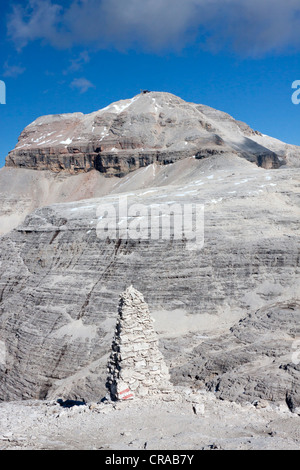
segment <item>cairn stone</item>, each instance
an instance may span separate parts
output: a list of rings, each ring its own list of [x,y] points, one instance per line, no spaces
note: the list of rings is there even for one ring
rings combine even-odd
[[[173,389],[170,379],[168,368],[165,363],[163,356],[158,347],[158,337],[153,327],[153,321],[150,315],[147,303],[146,303],[142,294],[131,286],[127,290],[120,295],[118,317],[114,339],[112,345],[112,351],[108,363],[108,370],[107,387],[113,400],[129,399],[136,397],[143,397],[159,393],[171,393]]]

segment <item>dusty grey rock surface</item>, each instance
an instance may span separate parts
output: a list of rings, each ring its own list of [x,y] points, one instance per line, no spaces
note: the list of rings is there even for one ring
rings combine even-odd
[[[171,401],[166,401],[161,397],[130,400],[114,403],[90,403],[69,407],[61,406],[55,401],[26,401],[8,402],[0,404],[0,449],[5,450],[106,450],[115,451],[124,450],[129,452],[133,450],[149,451],[168,450],[300,450],[299,417],[291,413],[285,405],[281,407],[244,405],[219,400],[210,392],[197,392],[188,388],[176,388],[176,393]],[[195,414],[195,409],[201,410]]]
[[[127,196],[129,205],[137,202],[151,208],[164,203],[200,203],[205,205],[205,236],[203,249],[189,251],[185,240],[162,240],[100,239],[97,235],[98,207],[105,202],[119,204],[119,194],[114,194],[101,198],[44,207],[26,217],[25,222],[0,239],[0,289],[1,295],[0,320],[2,350],[0,393],[2,401],[24,398],[84,398],[92,400],[105,393],[106,367],[116,322],[119,295],[130,283],[142,292],[154,318],[161,351],[176,383],[185,382],[187,368],[192,370],[192,377],[200,376],[210,390],[215,382],[224,396],[231,396],[237,400],[262,398],[273,399],[268,390],[277,390],[273,395],[275,401],[286,402],[286,393],[299,393],[299,372],[296,367],[287,367],[294,352],[292,346],[297,334],[298,317],[285,307],[282,314],[289,315],[292,325],[285,332],[276,355],[276,364],[283,367],[268,378],[268,371],[275,370],[272,361],[259,351],[264,360],[264,379],[258,392],[244,394],[244,390],[257,382],[256,375],[239,369],[242,358],[232,362],[233,372],[218,365],[212,367],[213,377],[211,381],[202,377],[202,362],[215,361],[213,348],[208,348],[208,357],[204,358],[203,335],[213,342],[228,342],[228,335],[240,342],[230,330],[241,320],[263,308],[299,303],[299,174],[297,169],[265,170],[237,157],[231,160],[214,157],[207,160],[186,159],[165,167],[150,166],[129,175],[123,179],[123,195]],[[248,367],[262,366],[255,353],[247,355]],[[275,347],[271,333],[265,340],[265,347],[271,351]],[[246,384],[237,387],[232,385],[232,376]],[[244,341],[246,345],[252,342],[251,333]],[[145,182],[144,189],[134,189],[134,181],[138,188]],[[178,372],[183,366],[185,373]]]
[[[187,359],[187,363],[174,368],[172,372],[173,382],[182,382],[182,378],[197,387],[214,391],[219,398],[240,402],[259,402],[263,399],[278,403],[284,399],[293,413],[300,404],[300,392],[299,388],[300,374],[300,361],[293,359],[293,342],[295,338],[300,338],[300,302],[287,301],[282,303],[277,302],[247,315],[237,323],[226,333],[216,338],[203,338],[201,343],[194,349]],[[167,342],[166,349],[172,355],[172,344],[169,350]]]
[[[4,167],[0,169],[0,235],[8,232],[24,221],[25,217],[37,208],[57,203],[74,201],[106,195],[112,191],[116,191],[123,179],[118,178],[105,178],[102,174],[95,170],[89,172],[70,176],[67,172],[63,172],[56,173],[49,170],[41,171],[35,171],[24,168],[12,168]]]

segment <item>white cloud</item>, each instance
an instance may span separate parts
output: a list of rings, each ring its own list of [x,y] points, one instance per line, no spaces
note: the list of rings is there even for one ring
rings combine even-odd
[[[79,90],[80,93],[84,93],[88,91],[91,88],[95,88],[95,85],[85,78],[75,78],[70,85],[71,87],[76,89]]]
[[[29,0],[26,7],[18,4],[13,6],[12,12],[9,16],[7,26],[9,35],[14,41],[19,48],[26,46],[29,42],[37,39],[41,39],[51,43],[53,45],[59,47],[59,34],[58,34],[59,23],[63,18],[63,10],[61,6],[57,4],[53,4],[51,0]]]
[[[90,59],[89,55],[87,51],[82,51],[77,58],[73,59],[70,60],[70,65],[68,69],[69,72],[73,72],[77,71],[82,68],[83,65],[87,64],[90,60]]]
[[[8,22],[9,34],[19,48],[34,40],[43,40],[55,47],[66,48],[76,45],[104,48],[113,47],[120,49],[137,48],[157,52],[164,50],[179,50],[190,44],[196,43],[203,47],[215,50],[230,49],[245,55],[262,55],[269,52],[285,51],[291,48],[300,50],[300,0],[125,0],[71,0],[68,7],[63,7],[60,0],[30,0],[27,7],[15,6]]]
[[[77,72],[83,68],[90,60],[90,56],[88,52],[86,51],[82,51],[76,58],[70,59],[69,64],[69,65],[63,72],[64,75]]]
[[[6,77],[10,77],[15,78],[20,75],[21,75],[25,72],[26,68],[19,65],[9,65],[8,62],[5,62],[3,69],[3,76]]]

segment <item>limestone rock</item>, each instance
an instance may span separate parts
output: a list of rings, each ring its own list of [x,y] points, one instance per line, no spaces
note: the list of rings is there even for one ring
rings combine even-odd
[[[197,159],[205,159],[215,155],[237,155],[265,168],[275,168],[296,161],[295,157],[300,155],[299,149],[263,135],[225,113],[206,106],[187,102],[169,93],[159,92],[151,92],[113,103],[105,108],[87,115],[79,113],[42,116],[26,127],[20,136],[16,147],[7,155],[6,166],[39,170],[50,170],[57,172],[65,170],[71,173],[86,172],[95,169],[109,177],[114,175],[121,177],[134,170],[154,163],[165,165],[193,156]]]
[[[153,92],[139,95],[129,100],[122,100],[88,115],[79,113],[42,116],[25,128],[21,134],[17,145],[6,158],[6,166],[0,170],[0,235],[8,232],[24,221],[25,217],[37,208],[53,204],[88,199],[125,191],[165,184],[168,176],[174,177],[173,164],[182,162],[181,168],[190,166],[190,176],[199,162],[213,167],[217,161],[221,167],[225,160],[228,171],[248,161],[269,169],[300,166],[300,148],[280,141],[253,130],[246,124],[236,120],[227,114],[209,107],[187,102],[169,93]],[[136,179],[136,170],[143,174]]]
[[[205,405],[202,403],[194,403],[192,407],[194,414],[199,415],[204,415],[205,411]]]
[[[300,336],[300,302],[289,301],[282,303],[278,302],[248,315],[233,326],[228,333],[219,336],[217,341],[205,339],[194,349],[193,360],[171,371],[172,380],[176,383],[181,383],[183,377],[195,385],[204,387],[215,392],[219,398],[240,402],[249,402],[260,408],[266,405],[266,400],[277,402],[286,402],[291,411],[295,412],[300,403],[300,365],[293,362],[293,339]]]
[[[205,238],[203,248],[192,251],[186,250],[186,240],[168,240],[98,239],[96,229],[98,221],[97,210],[101,203],[119,204],[119,194],[76,202],[56,204],[41,208],[31,214],[14,230],[0,238],[0,338],[3,345],[0,366],[0,400],[59,398],[97,400],[106,393],[107,366],[116,322],[119,295],[130,283],[143,294],[156,321],[155,326],[160,342],[160,350],[170,371],[172,383],[190,383],[213,390],[220,396],[236,400],[245,399],[251,402],[257,398],[286,401],[286,386],[296,394],[299,389],[299,365],[292,363],[293,345],[300,324],[295,301],[299,298],[299,170],[287,168],[267,171],[237,157],[233,159],[213,157],[205,160],[188,159],[160,168],[153,177],[153,168],[132,173],[122,182],[127,190],[128,204],[143,204],[148,208],[174,201],[181,204],[200,203],[205,205]],[[150,186],[142,188],[145,175],[151,173]],[[283,336],[276,339],[268,327],[276,324],[275,333]],[[281,309],[280,305],[293,307]]]

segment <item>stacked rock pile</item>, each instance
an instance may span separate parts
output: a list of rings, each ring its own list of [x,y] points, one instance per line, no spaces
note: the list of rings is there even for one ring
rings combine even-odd
[[[120,295],[118,317],[114,339],[112,345],[112,351],[108,363],[108,369],[109,375],[107,381],[107,385],[110,395],[113,400],[129,399],[135,397],[143,397],[159,393],[171,393],[173,389],[170,378],[168,369],[164,361],[163,356],[158,347],[158,337],[153,327],[153,321],[150,315],[147,303],[145,301],[143,295],[131,286],[127,290]]]

